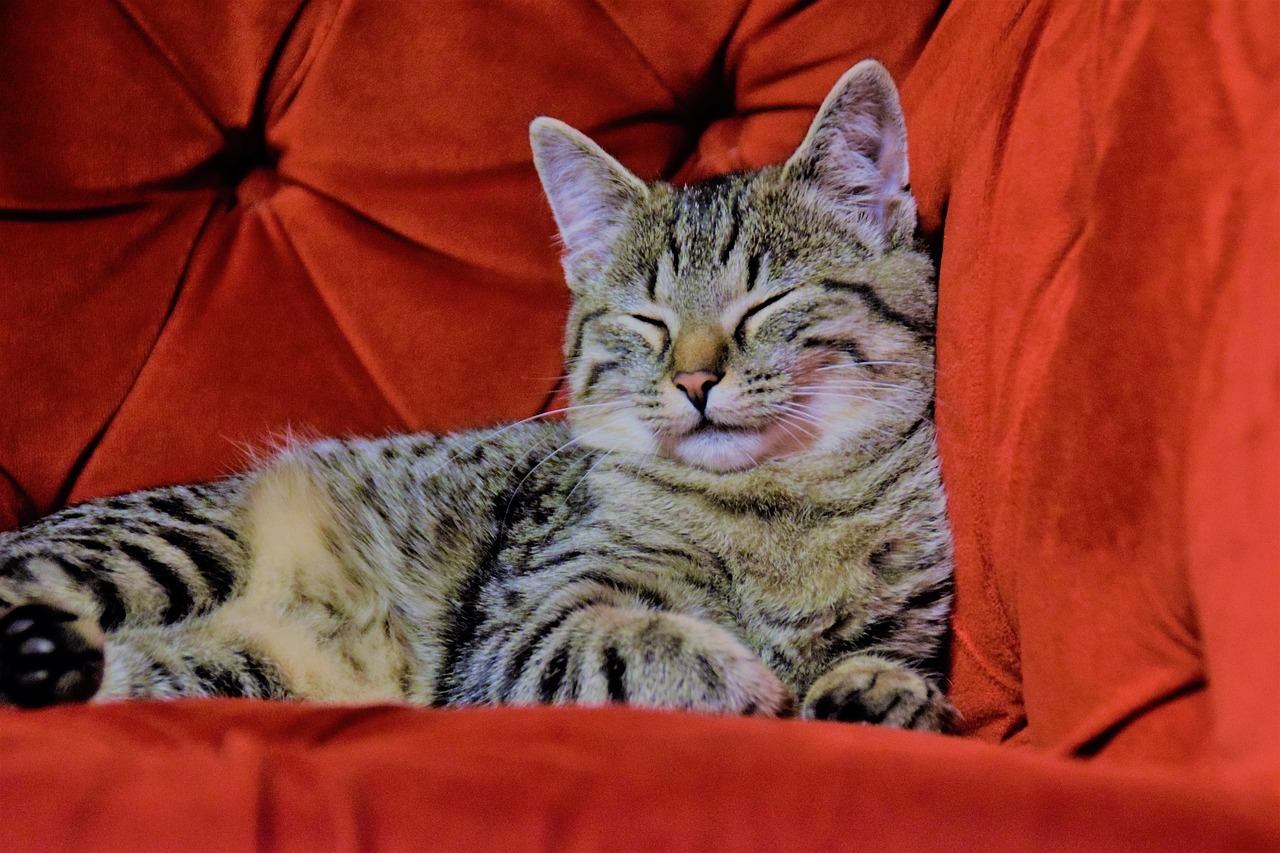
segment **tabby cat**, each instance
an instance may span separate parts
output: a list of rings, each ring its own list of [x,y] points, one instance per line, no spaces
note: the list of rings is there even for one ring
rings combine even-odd
[[[618,703],[728,713],[865,721],[916,729],[939,730],[951,714],[941,688],[940,656],[951,593],[950,552],[931,416],[935,286],[931,261],[915,241],[916,214],[907,182],[905,130],[896,90],[882,66],[868,60],[849,71],[829,95],[800,148],[784,164],[682,188],[640,181],[583,134],[545,117],[530,126],[534,159],[559,227],[573,303],[565,348],[572,401],[565,423],[537,420],[453,435],[331,440],[284,450],[250,472],[209,484],[164,488],[76,505],[0,539],[0,702],[27,707],[121,697],[234,696],[432,704]]]

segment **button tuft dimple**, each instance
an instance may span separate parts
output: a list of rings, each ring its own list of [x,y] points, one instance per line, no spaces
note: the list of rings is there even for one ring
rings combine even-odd
[[[268,199],[275,193],[281,183],[278,174],[272,167],[258,167],[248,172],[236,187],[236,199],[239,204],[246,207],[255,205]]]

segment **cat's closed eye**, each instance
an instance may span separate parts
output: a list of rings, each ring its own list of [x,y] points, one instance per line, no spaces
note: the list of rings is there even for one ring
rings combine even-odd
[[[634,320],[651,325],[665,332],[669,332],[666,322],[661,319],[641,314],[629,314],[628,317]]]
[[[655,350],[661,352],[665,350],[671,339],[671,331],[666,321],[650,315],[642,314],[628,314],[623,317],[628,326],[640,334],[650,345]]]
[[[734,340],[740,348],[745,346],[747,335],[757,326],[767,311],[795,293],[797,289],[793,288],[776,293],[750,307],[742,314],[735,327],[733,335]],[[757,319],[757,323],[751,323],[752,319]]]

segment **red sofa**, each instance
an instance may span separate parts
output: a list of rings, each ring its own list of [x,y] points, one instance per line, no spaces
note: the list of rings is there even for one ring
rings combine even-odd
[[[941,258],[937,419],[958,553],[951,692],[962,715],[960,738],[852,726],[581,709],[439,711],[393,707],[344,708],[224,701],[0,711],[0,850],[1280,850],[1280,7],[1271,0],[1148,2],[750,0],[437,3],[312,0],[175,3],[164,0],[5,0],[0,23],[0,528],[93,496],[229,473],[283,437],[449,429],[536,414],[556,391],[566,296],[525,136],[530,118],[548,113],[587,131],[640,175],[684,180],[782,159],[795,146],[829,85],[859,58],[880,57],[901,83],[921,222]]]

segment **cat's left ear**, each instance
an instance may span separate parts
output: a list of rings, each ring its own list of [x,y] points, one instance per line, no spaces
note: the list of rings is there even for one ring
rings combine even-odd
[[[910,239],[916,227],[916,209],[909,187],[905,123],[895,85],[887,70],[875,60],[864,60],[845,73],[827,96],[800,147],[783,166],[785,179],[805,184],[818,192],[823,201],[849,222],[854,230],[875,242],[892,243]]]
[[[558,226],[565,249],[563,262],[570,287],[575,289],[595,278],[611,260],[614,247],[636,204],[649,194],[646,185],[589,138],[563,122],[540,116],[530,124],[530,137],[534,162]]]

